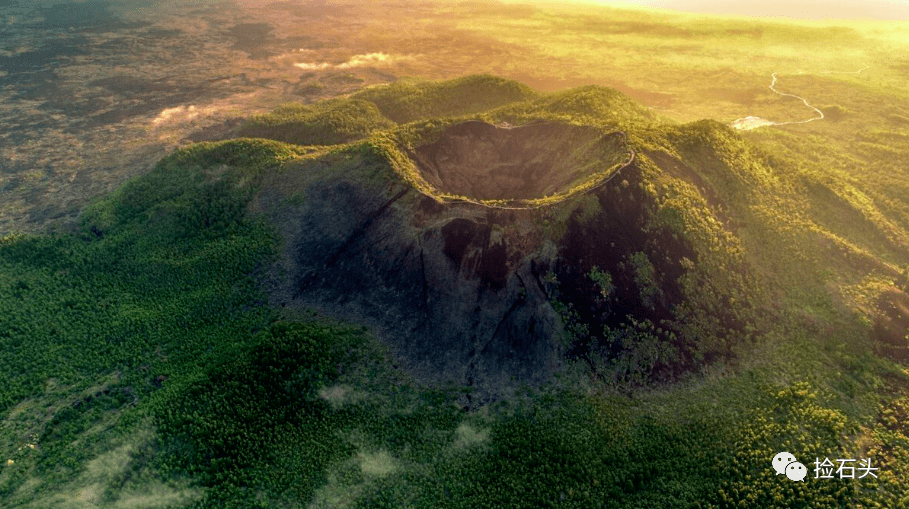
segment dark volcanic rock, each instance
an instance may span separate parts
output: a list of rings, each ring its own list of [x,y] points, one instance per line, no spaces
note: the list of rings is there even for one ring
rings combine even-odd
[[[272,303],[295,308],[312,308],[335,317],[370,326],[393,353],[401,367],[418,380],[432,384],[454,383],[473,387],[473,394],[464,401],[470,408],[507,396],[521,384],[538,385],[552,380],[566,356],[595,362],[615,360],[616,378],[642,373],[653,380],[672,380],[688,359],[687,349],[705,333],[740,335],[744,326],[717,306],[706,320],[717,329],[686,328],[692,314],[684,305],[700,287],[682,282],[701,259],[690,242],[672,223],[656,224],[653,219],[659,196],[647,190],[648,178],[616,134],[550,122],[511,130],[473,122],[453,126],[432,144],[414,148],[418,168],[428,180],[445,183],[445,178],[433,179],[431,163],[442,151],[465,164],[459,168],[448,162],[450,173],[479,173],[494,179],[497,171],[509,172],[509,161],[524,167],[555,165],[541,186],[567,185],[563,174],[576,172],[578,167],[617,168],[614,173],[589,173],[603,180],[537,208],[502,207],[459,200],[442,202],[419,191],[366,149],[344,149],[302,163],[265,183],[250,207],[267,213],[278,226],[285,241],[284,253],[267,283]],[[458,138],[478,137],[479,147]],[[483,138],[502,153],[482,147]],[[481,151],[490,158],[489,166],[482,165]]]
[[[525,210],[507,213],[475,204],[440,204],[408,186],[390,183],[379,189],[353,178],[309,181],[302,205],[269,207],[285,239],[285,253],[269,289],[274,303],[297,308],[315,308],[326,314],[370,325],[391,349],[401,366],[418,380],[435,384],[452,382],[473,387],[473,395],[464,402],[472,407],[504,395],[521,383],[537,385],[551,378],[559,364],[560,350],[558,339],[561,325],[538,278],[552,262],[558,249],[550,242],[545,242],[531,223],[541,212]],[[499,223],[526,225],[524,234],[502,233]],[[259,206],[281,197],[260,195]]]

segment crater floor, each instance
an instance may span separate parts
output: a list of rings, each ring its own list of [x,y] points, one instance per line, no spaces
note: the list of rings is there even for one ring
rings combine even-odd
[[[434,142],[417,147],[411,155],[424,179],[441,193],[481,200],[525,200],[545,197],[568,190],[623,160],[627,154],[622,134],[618,132],[606,134],[595,128],[564,123],[544,122],[518,127],[502,127],[479,121],[471,121],[452,125]]]

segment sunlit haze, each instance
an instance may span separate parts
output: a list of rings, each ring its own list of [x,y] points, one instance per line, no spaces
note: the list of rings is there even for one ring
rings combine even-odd
[[[790,1],[771,0],[767,1],[697,0],[654,0],[598,1],[594,0],[590,3],[601,3],[619,5],[635,5],[695,13],[773,17],[783,17],[801,19],[850,19],[909,20],[909,2],[896,0],[840,1],[812,0]]]

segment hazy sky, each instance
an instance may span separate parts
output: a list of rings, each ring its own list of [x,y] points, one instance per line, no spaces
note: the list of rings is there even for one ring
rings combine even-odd
[[[841,18],[848,19],[876,19],[909,21],[909,0],[746,0],[742,1],[728,0],[602,0],[606,3],[622,3],[663,8],[689,12],[760,16],[778,16],[806,19]]]

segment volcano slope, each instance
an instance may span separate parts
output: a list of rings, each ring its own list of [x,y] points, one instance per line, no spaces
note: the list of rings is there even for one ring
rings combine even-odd
[[[544,231],[544,216],[534,209],[517,205],[560,193],[569,195],[577,185],[597,184],[630,164],[630,154],[620,133],[562,123],[542,123],[507,130],[481,121],[455,122],[443,129],[436,140],[414,147],[415,164],[410,175],[458,199],[446,204],[405,184],[397,173],[383,176],[384,188],[364,184],[360,177],[323,179],[306,185],[302,205],[282,212],[277,224],[286,225],[285,282],[276,284],[274,298],[283,305],[313,307],[332,315],[363,320],[384,332],[408,371],[427,381],[461,383],[475,388],[474,396],[484,403],[514,381],[538,383],[549,378],[559,361],[559,317],[550,304],[551,290],[542,281],[557,256],[558,247]],[[487,204],[486,200],[511,204],[509,210]],[[293,174],[312,175],[308,166]]]
[[[784,150],[791,143],[807,153],[820,142],[781,134],[750,139],[711,119],[680,125],[662,120],[613,89],[589,86],[544,96],[511,81],[481,76],[440,83],[389,85],[309,108],[287,106],[242,128],[287,141],[247,138],[191,145],[168,156],[151,172],[86,210],[79,230],[50,237],[0,239],[0,400],[6,413],[0,443],[11,459],[0,473],[0,497],[11,506],[43,508],[75,495],[109,505],[146,504],[152,492],[166,505],[201,507],[691,507],[897,507],[905,497],[909,379],[905,373],[907,309],[907,222],[898,201],[870,199],[860,182],[829,171],[829,160]],[[791,482],[776,476],[769,462],[782,449],[800,458],[870,457],[883,476],[846,482]]]
[[[584,359],[604,379],[633,383],[675,378],[703,359],[728,356],[732,342],[743,341],[761,317],[754,311],[760,292],[750,278],[738,239],[723,224],[730,221],[716,191],[694,187],[709,185],[685,163],[670,139],[659,139],[654,117],[613,90],[594,87],[499,108],[478,116],[416,122],[374,135],[368,142],[301,162],[266,181],[250,207],[271,217],[285,240],[283,256],[269,285],[272,303],[296,309],[305,308],[370,325],[391,348],[404,370],[423,382],[464,384],[473,390],[463,403],[469,408],[500,398],[522,383],[537,385],[552,378],[565,356]],[[734,139],[732,132],[714,122],[664,130],[679,137],[698,136]],[[640,139],[637,152],[629,143],[629,134]],[[286,199],[293,194],[301,203],[287,206]]]

